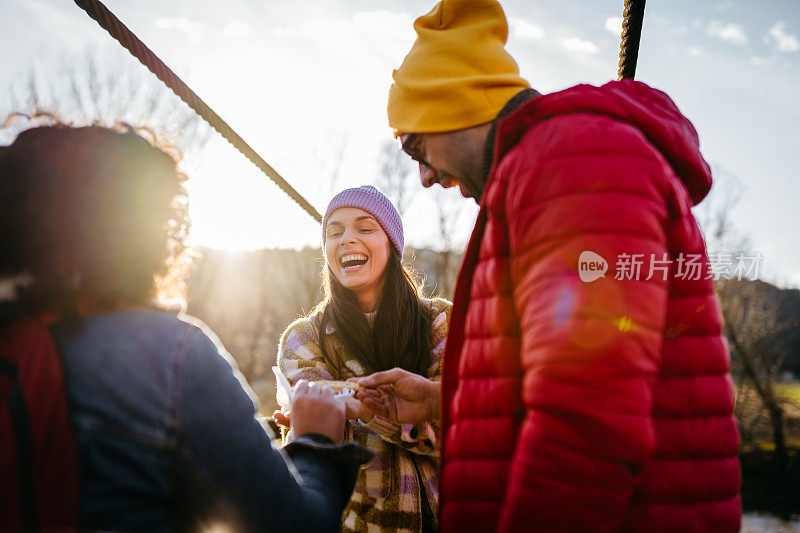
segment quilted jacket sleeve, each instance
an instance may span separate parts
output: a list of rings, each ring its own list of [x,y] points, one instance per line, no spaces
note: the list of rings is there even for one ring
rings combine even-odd
[[[667,250],[666,229],[670,193],[664,173],[673,172],[637,129],[609,119],[581,115],[550,120],[529,131],[502,162],[497,175],[503,179],[509,243],[509,261],[514,305],[520,327],[520,360],[523,412],[500,522],[500,531],[614,531],[620,526],[644,466],[654,453],[655,439],[651,415],[654,379],[658,372],[668,293],[668,275],[658,269],[649,279],[651,259],[663,260]],[[583,251],[599,255],[607,261],[608,271],[600,279],[581,281],[578,266]],[[640,273],[624,268],[627,255],[642,254]],[[603,271],[597,262],[584,268]]]

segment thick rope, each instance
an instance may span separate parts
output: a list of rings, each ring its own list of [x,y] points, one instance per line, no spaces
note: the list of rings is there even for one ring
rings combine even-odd
[[[163,82],[213,128],[254,164],[283,191],[318,222],[321,222],[322,218],[318,211],[265,161],[220,117],[202,100],[168,67],[113,14],[98,0],[75,0],[76,4],[81,8],[146,67]]]
[[[621,44],[618,79],[633,79],[635,74],[637,63],[645,6],[645,0],[625,0],[625,8],[623,16],[623,27],[621,37]]]

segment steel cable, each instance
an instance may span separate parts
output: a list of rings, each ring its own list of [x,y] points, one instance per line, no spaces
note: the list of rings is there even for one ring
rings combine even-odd
[[[99,0],[73,0],[82,9],[137,59],[163,82],[213,128],[257,167],[285,193],[318,222],[321,222],[322,218],[318,211],[282,177],[248,144],[165,64]]]

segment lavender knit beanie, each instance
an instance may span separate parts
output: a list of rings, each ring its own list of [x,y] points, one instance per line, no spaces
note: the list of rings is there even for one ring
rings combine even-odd
[[[325,230],[328,219],[331,213],[340,208],[349,207],[361,209],[374,216],[399,254],[402,259],[404,247],[404,237],[401,217],[389,199],[374,187],[369,185],[347,189],[337,194],[330,202],[326,210],[322,223],[323,244],[325,240]]]

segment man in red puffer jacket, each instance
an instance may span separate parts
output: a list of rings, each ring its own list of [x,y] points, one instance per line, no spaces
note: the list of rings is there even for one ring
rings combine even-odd
[[[740,526],[738,443],[728,351],[701,233],[691,211],[711,189],[711,172],[699,151],[697,133],[667,95],[636,81],[611,82],[601,87],[582,85],[544,96],[529,88],[504,49],[508,28],[501,7],[493,0],[444,0],[414,24],[419,38],[395,75],[389,98],[389,121],[407,153],[419,162],[423,185],[458,186],[481,205],[457,284],[441,387],[442,447],[440,518],[442,531],[542,531],[735,532]],[[381,394],[359,393],[364,402],[404,423],[439,412],[439,384],[396,369],[360,380],[367,387],[393,384]]]

